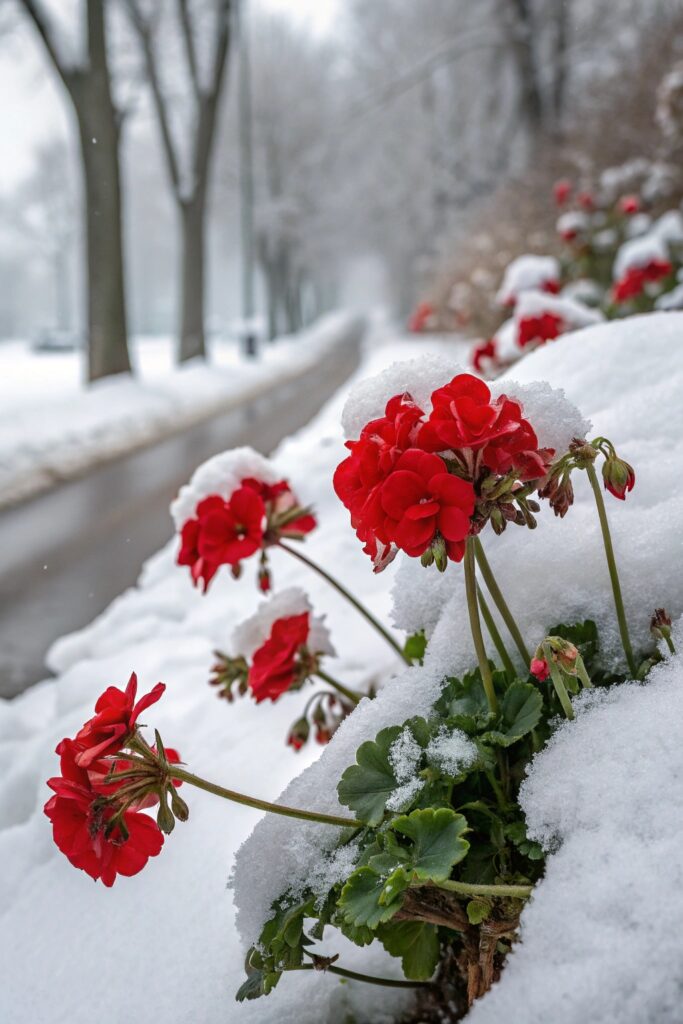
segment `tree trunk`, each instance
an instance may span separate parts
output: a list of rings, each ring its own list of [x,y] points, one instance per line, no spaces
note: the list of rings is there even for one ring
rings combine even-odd
[[[93,381],[109,375],[131,371],[128,349],[124,287],[122,226],[118,142],[118,128],[108,95],[102,95],[91,80],[84,84],[83,96],[77,106],[83,166],[87,248],[88,336],[88,380]]]
[[[181,305],[179,362],[205,357],[204,306],[204,240],[205,204],[203,194],[198,194],[190,200],[180,203],[181,223]]]
[[[543,105],[534,44],[534,32],[533,15],[530,0],[511,0],[512,23],[510,30],[510,41],[518,71],[521,96],[521,109],[533,145],[537,140],[543,126]]]
[[[83,166],[87,248],[88,314],[88,377],[90,381],[131,370],[127,341],[119,152],[120,128],[117,114],[112,101],[105,32],[105,15],[102,0],[87,0],[87,32],[89,55],[87,69],[74,75],[70,89],[78,121]]]

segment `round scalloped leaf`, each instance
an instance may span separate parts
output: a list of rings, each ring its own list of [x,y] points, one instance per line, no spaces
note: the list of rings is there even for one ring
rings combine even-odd
[[[391,823],[391,828],[412,840],[411,861],[409,868],[415,878],[426,881],[442,881],[448,878],[453,867],[466,857],[470,843],[462,837],[467,828],[467,819],[450,808],[428,809],[417,810],[396,819]]]

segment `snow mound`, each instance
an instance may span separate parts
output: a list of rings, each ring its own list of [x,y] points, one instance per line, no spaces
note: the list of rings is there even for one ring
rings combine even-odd
[[[248,660],[262,645],[269,637],[273,626],[278,619],[312,612],[313,608],[305,592],[300,587],[291,587],[276,593],[273,597],[259,605],[255,614],[238,625],[233,633],[232,642],[233,650],[236,655],[242,655]],[[309,651],[332,656],[336,653],[330,639],[330,633],[324,622],[325,616],[311,616],[309,634],[307,644]]]
[[[500,983],[469,1013],[470,1024],[545,1024],[550,1020],[564,1024],[661,1024],[680,1020],[683,962],[675,939],[667,952],[665,937],[671,924],[683,918],[683,745],[678,724],[683,720],[683,660],[680,655],[655,668],[646,685],[626,684],[580,701],[576,722],[564,725],[536,760],[520,794],[530,834],[554,852],[548,862],[546,876],[522,917],[521,940],[510,957]]]
[[[517,325],[526,317],[533,317],[548,313],[558,316],[568,328],[575,329],[591,326],[604,321],[604,316],[600,311],[589,307],[576,299],[563,295],[557,296],[538,291],[526,291],[520,297],[515,309],[514,318]]]
[[[613,276],[615,280],[620,279],[627,272],[632,269],[643,268],[653,261],[667,261],[669,257],[667,243],[655,232],[650,232],[642,236],[632,239],[624,243],[620,248],[615,259],[613,270]]]

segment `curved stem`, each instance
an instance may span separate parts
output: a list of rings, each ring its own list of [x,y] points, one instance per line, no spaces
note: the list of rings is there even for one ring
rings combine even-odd
[[[482,616],[490,636],[495,646],[504,668],[510,682],[515,678],[516,674],[514,667],[491,612],[478,583],[477,584],[477,595]]]
[[[622,644],[630,672],[635,677],[637,669],[632,650],[625,613],[620,583],[603,495],[600,486],[594,466],[589,464],[586,469],[596,502],[613,594],[614,602]]]
[[[336,680],[322,669],[318,668],[315,673],[319,678],[323,680],[339,692],[343,696],[355,705],[358,704],[364,695],[356,692],[348,688]]]
[[[318,970],[340,976],[349,979],[390,988],[419,988],[428,986],[430,982],[409,981],[384,978],[362,974],[362,973],[331,965],[324,967],[317,967],[313,962],[285,968],[285,971],[304,970]],[[304,950],[307,955],[312,956],[308,951]]]
[[[490,594],[500,613],[521,656],[527,669],[530,665],[531,657],[526,647],[521,633],[497,583],[487,559],[481,542],[478,537],[474,539],[474,547],[477,563]]]
[[[527,885],[505,885],[465,883],[451,880],[437,882],[431,880],[429,885],[466,896],[513,897],[523,899],[529,898],[533,891],[533,886]]]
[[[299,551],[282,542],[278,541],[276,546],[287,552],[317,573],[341,594],[373,627],[393,649],[408,665],[412,665],[411,661],[406,655],[400,645],[389,632],[358,599],[353,596],[342,584],[328,573],[320,566]]]
[[[471,630],[481,676],[489,707],[492,712],[497,713],[498,709],[498,703],[495,693],[492,675],[486,652],[482,634],[478,608],[477,597],[474,554],[473,538],[469,537],[466,542],[464,565],[466,596]]]
[[[355,819],[315,812],[273,803],[248,796],[225,788],[203,779],[172,764],[167,774],[171,777],[223,798],[246,806],[292,818],[342,827],[363,828],[365,824]]]

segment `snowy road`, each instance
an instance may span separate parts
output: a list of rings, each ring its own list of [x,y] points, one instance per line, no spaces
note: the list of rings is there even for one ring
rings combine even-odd
[[[274,386],[247,404],[165,440],[97,468],[81,479],[75,479],[0,514],[0,531],[3,553],[0,563],[0,697],[12,697],[45,676],[44,657],[55,638],[85,625],[137,578],[142,562],[170,539],[172,527],[167,504],[198,463],[227,447],[248,443],[267,454],[284,437],[303,426],[359,364],[359,343],[338,346],[307,376]]]

